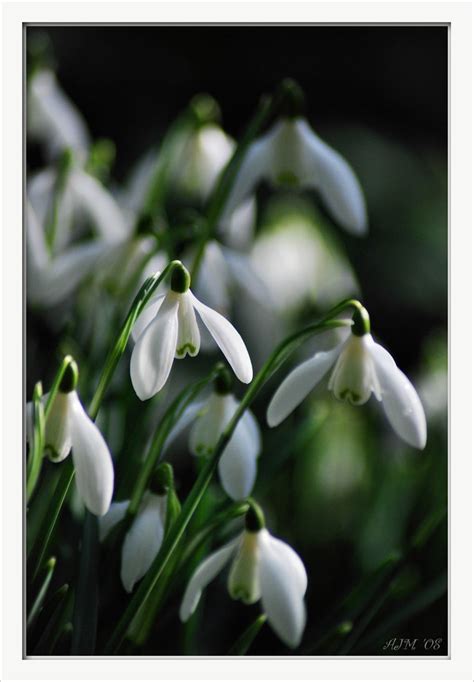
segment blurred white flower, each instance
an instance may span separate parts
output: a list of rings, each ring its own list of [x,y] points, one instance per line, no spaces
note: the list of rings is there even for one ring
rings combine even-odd
[[[342,156],[319,138],[303,117],[281,119],[264,135],[254,141],[247,150],[226,203],[223,216],[229,216],[256,187],[260,181],[266,180],[276,184],[296,184],[301,187],[315,189],[320,195],[327,209],[336,222],[353,234],[360,235],[367,231],[367,217],[364,197],[359,183],[352,169]]]
[[[168,378],[175,357],[181,359],[188,353],[192,358],[198,354],[200,347],[200,333],[197,323],[195,311],[197,311],[202,321],[222,351],[239,380],[248,384],[253,378],[252,364],[248,352],[240,335],[224,317],[198,300],[189,288],[189,272],[183,267],[174,269],[171,276],[171,288],[165,296],[161,294],[152,298],[136,322],[132,334],[136,342],[132,354],[130,366],[131,380],[138,397],[142,400],[150,398],[161,390]]]
[[[45,426],[45,448],[53,462],[59,462],[65,459],[72,449],[72,455],[78,492],[86,507],[92,514],[103,516],[109,508],[113,493],[114,479],[114,472],[112,458],[108,447],[97,426],[86,413],[75,390],[64,392],[58,390]],[[33,414],[32,402],[27,404],[27,429],[31,437]],[[45,394],[42,399],[45,405],[49,394]]]
[[[167,494],[159,495],[146,490],[137,514],[125,536],[121,554],[121,578],[124,589],[128,592],[132,592],[134,586],[148,571],[160,549],[163,540],[166,520],[167,500]],[[125,517],[130,500],[112,503],[108,512],[99,521],[99,537],[102,542],[110,531]]]
[[[282,422],[303,400],[333,367],[328,386],[338,400],[345,400],[354,405],[361,405],[367,402],[372,393],[381,402],[388,420],[398,436],[414,447],[421,449],[425,447],[427,435],[426,420],[423,407],[415,389],[406,376],[399,370],[390,354],[367,333],[360,336],[346,330],[345,339],[329,351],[320,352],[300,365],[289,374],[274,394],[267,411],[267,423],[273,427]]]
[[[257,458],[261,450],[261,435],[258,423],[251,411],[247,410],[239,421],[229,442],[224,449],[219,461],[218,468],[221,483],[226,493],[234,500],[240,500],[250,495],[254,486],[257,472]],[[237,410],[239,403],[226,387],[218,388],[205,400],[193,403],[186,408],[171,431],[166,442],[168,444],[193,422],[189,437],[189,446],[192,453],[199,456],[211,455],[222,433],[229,423]]]
[[[51,157],[56,156],[66,148],[71,148],[77,153],[79,157],[85,160],[90,143],[90,137],[83,117],[74,105],[64,93],[58,83],[54,73],[47,69],[43,69],[33,74],[28,85],[28,105],[27,112],[28,134],[42,142],[46,147]]]
[[[65,172],[64,185],[56,198],[58,174],[54,169],[46,169],[32,178],[28,185],[28,199],[26,213],[27,269],[27,289],[29,302],[45,306],[54,305],[66,299],[84,279],[91,275],[103,257],[103,268],[114,249],[122,246],[129,236],[130,229],[114,199],[97,180],[75,165]],[[55,229],[53,237],[48,236],[48,229],[56,201]],[[91,225],[96,237],[82,242]]]
[[[279,313],[283,314],[296,311],[303,305],[310,301],[321,306],[330,306],[345,297],[354,296],[359,289],[356,277],[350,264],[329,236],[325,234],[313,216],[306,211],[306,203],[301,206],[279,201],[273,201],[263,230],[257,236],[250,255],[251,263],[265,284],[265,288],[273,293],[273,299]]]
[[[246,530],[234,540],[212,554],[199,565],[187,586],[180,609],[180,617],[182,621],[188,620],[198,605],[202,591],[221,571],[232,559],[227,585],[230,596],[247,604],[251,604],[261,599],[263,610],[276,634],[290,647],[295,648],[300,643],[306,621],[306,612],[303,598],[307,587],[307,575],[302,561],[293,549],[286,543],[273,537],[264,527],[259,530]]]

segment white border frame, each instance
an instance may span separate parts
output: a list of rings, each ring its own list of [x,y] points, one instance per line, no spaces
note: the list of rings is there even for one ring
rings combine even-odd
[[[4,2],[2,35],[4,95],[2,181],[3,200],[2,299],[4,330],[8,319],[8,333],[1,336],[3,373],[2,394],[3,525],[5,544],[3,567],[3,679],[170,679],[376,679],[428,679],[471,680],[471,575],[472,521],[470,512],[472,439],[470,427],[473,415],[471,387],[465,378],[472,365],[471,194],[471,38],[471,2],[298,2],[212,2],[115,2],[83,3]],[[415,659],[277,658],[229,660],[225,658],[203,659],[169,658],[149,659],[101,658],[22,660],[22,509],[22,468],[19,454],[22,450],[22,354],[22,190],[22,23],[126,23],[184,23],[190,23],[277,23],[451,23],[450,196],[450,249],[451,469],[450,514],[451,582],[450,658]]]

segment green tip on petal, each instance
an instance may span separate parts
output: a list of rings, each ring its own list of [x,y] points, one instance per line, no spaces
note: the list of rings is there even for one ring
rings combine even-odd
[[[182,294],[188,291],[191,281],[190,275],[188,271],[185,266],[181,263],[177,263],[174,267],[171,274],[171,290],[176,293]]]
[[[69,393],[75,390],[78,382],[79,373],[77,364],[74,359],[70,356],[65,356],[64,362],[68,363],[66,367],[59,387],[59,391],[63,393]]]
[[[174,487],[174,475],[172,466],[167,462],[162,462],[157,468],[153,475],[150,485],[150,491],[158,495],[166,495],[168,491]]]
[[[356,336],[363,336],[370,333],[370,318],[367,310],[362,306],[359,307],[361,308],[357,308],[354,313],[352,318],[353,324],[351,329],[352,333]]]
[[[245,526],[247,531],[256,533],[265,528],[265,519],[264,514],[261,508],[253,499],[248,499],[249,508],[245,516]]]
[[[302,89],[297,82],[290,78],[287,78],[282,81],[279,88],[282,96],[282,102],[280,111],[282,115],[290,119],[304,116],[305,112],[305,96]]]

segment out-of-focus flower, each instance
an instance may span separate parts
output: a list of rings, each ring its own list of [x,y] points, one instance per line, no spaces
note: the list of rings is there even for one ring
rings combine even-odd
[[[331,236],[324,230],[320,220],[306,201],[296,201],[286,198],[271,201],[262,227],[250,252],[251,263],[265,284],[265,289],[272,292],[274,304],[280,314],[293,313],[309,302],[322,306],[330,306],[345,297],[354,296],[359,289],[356,277],[349,262]]]
[[[320,195],[325,206],[335,221],[351,233],[358,235],[364,234],[367,229],[367,220],[364,196],[359,183],[352,169],[342,156],[319,138],[304,118],[298,116],[280,120],[264,135],[256,140],[249,146],[238,172],[223,212],[224,217],[229,216],[256,187],[260,181],[267,180],[274,184],[295,185],[304,188],[315,189]]]
[[[69,296],[81,282],[93,272],[100,259],[104,258],[103,268],[113,251],[127,240],[130,229],[114,199],[99,182],[76,165],[71,158],[64,157],[66,163],[58,170],[48,169],[39,173],[29,182],[26,221],[27,247],[27,273],[28,299],[33,303],[46,306],[57,304]],[[91,226],[96,237],[86,241],[81,241]]]
[[[426,420],[423,407],[415,389],[406,376],[399,370],[390,354],[379,344],[374,341],[370,333],[360,333],[353,325],[352,332],[346,332],[345,339],[329,351],[320,352],[300,365],[289,374],[277,390],[268,407],[267,420],[270,426],[276,426],[292,412],[333,367],[328,386],[337,399],[346,401],[354,405],[361,405],[367,402],[372,393],[381,402],[388,420],[398,436],[414,447],[424,449],[426,442]]]
[[[85,411],[75,389],[77,378],[77,369],[74,363],[74,368],[68,367],[66,374],[53,402],[45,427],[45,448],[52,462],[61,462],[72,452],[76,483],[79,494],[88,510],[98,516],[104,515],[109,508],[113,493],[114,473],[112,458],[108,447],[96,424],[92,421]],[[31,404],[27,404],[27,429],[31,433],[33,413]],[[49,394],[45,394],[42,399],[46,404]]]
[[[144,495],[139,510],[124,539],[121,556],[121,578],[125,591],[131,592],[136,582],[140,580],[148,571],[160,548],[163,540],[166,520],[167,502],[167,494],[160,495],[147,491]],[[109,510],[105,516],[101,517],[99,524],[99,537],[102,542],[110,531],[125,517],[130,500],[112,503]]]
[[[60,152],[67,148],[73,149],[79,157],[85,160],[90,143],[90,138],[85,121],[78,110],[61,89],[53,72],[47,69],[42,69],[33,74],[28,85],[28,107],[27,111],[28,133],[42,142],[46,147],[51,157],[57,156]]]
[[[205,400],[193,403],[186,408],[169,435],[167,442],[168,444],[193,422],[189,437],[189,446],[192,453],[198,456],[208,456],[212,454],[220,437],[237,410],[239,403],[231,393],[230,377],[226,372],[216,378],[213,393]],[[243,499],[251,493],[255,482],[257,471],[257,458],[261,450],[261,436],[258,423],[251,411],[247,410],[239,421],[229,442],[224,449],[218,464],[218,470],[222,486],[228,495],[235,500]]]
[[[133,330],[133,337],[136,341],[132,354],[130,368],[131,380],[138,397],[144,401],[159,392],[167,380],[175,357],[181,360],[187,353],[194,358],[200,350],[200,335],[195,313],[197,311],[202,321],[222,351],[239,380],[248,384],[253,378],[252,364],[248,352],[240,335],[224,317],[199,301],[189,289],[190,279],[189,274],[183,266],[173,268],[171,279],[171,288],[166,295],[159,295],[151,299],[150,303],[141,314]]]
[[[276,634],[290,647],[295,648],[300,644],[306,620],[306,612],[303,598],[307,587],[307,577],[305,568],[300,558],[288,544],[272,536],[264,526],[263,520],[255,518],[255,513],[252,506],[246,516],[246,528],[242,534],[232,541],[206,558],[197,568],[186,589],[180,609],[180,617],[182,621],[188,620],[198,605],[202,591],[221,571],[232,559],[227,586],[231,598],[250,604],[262,600],[263,610]]]

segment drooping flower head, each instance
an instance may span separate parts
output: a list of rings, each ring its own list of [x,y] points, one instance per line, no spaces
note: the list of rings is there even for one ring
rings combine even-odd
[[[245,530],[236,538],[212,554],[199,565],[188,584],[180,608],[180,617],[182,621],[188,620],[198,605],[203,589],[217,576],[227,563],[231,561],[227,585],[230,597],[249,605],[261,599],[263,609],[273,630],[289,646],[295,649],[300,643],[306,621],[304,598],[307,586],[307,577],[305,568],[300,558],[288,544],[272,536],[265,527],[265,522],[260,508],[252,502],[249,510],[246,515]]]
[[[189,446],[192,453],[198,456],[211,456],[218,440],[236,412],[239,403],[232,393],[232,383],[230,373],[224,368],[218,375],[214,383],[214,390],[207,399],[190,404],[185,410],[169,434],[167,443],[171,442],[188,426],[192,423],[189,438]],[[241,500],[251,494],[257,476],[257,459],[261,449],[261,435],[257,420],[250,410],[246,410],[237,425],[219,460],[218,469],[221,483],[226,493],[234,500]]]
[[[321,352],[300,365],[289,374],[274,394],[267,411],[267,421],[270,426],[277,426],[295,409],[333,367],[328,386],[337,399],[346,401],[354,405],[366,404],[373,392],[377,400],[381,402],[388,420],[398,436],[414,447],[421,449],[425,447],[427,435],[426,420],[423,407],[414,387],[397,366],[391,355],[379,344],[375,342],[370,332],[370,324],[367,311],[363,308],[355,312],[351,329],[345,336],[344,340],[329,351]]]
[[[302,100],[303,96],[297,85],[291,82],[284,85],[287,90],[286,105],[283,118],[275,123],[269,131],[251,143],[245,155],[226,203],[223,215],[223,220],[254,190],[260,181],[266,180],[275,185],[295,185],[301,188],[313,189],[317,191],[330,215],[346,230],[357,235],[365,234],[367,227],[367,220],[365,202],[361,187],[353,170],[344,158],[315,134],[302,114]]]
[[[169,495],[174,495],[172,467],[167,463],[162,463],[152,479],[150,489],[145,492],[138,511],[125,536],[121,554],[121,580],[126,592],[132,592],[135,585],[148,571],[160,549],[163,541],[168,520],[168,512],[170,504]],[[102,542],[107,536],[126,516],[130,504],[129,500],[112,503],[108,512],[99,520],[99,537]]]
[[[156,296],[139,317],[133,331],[133,336],[136,341],[132,354],[130,368],[131,380],[136,393],[141,400],[145,400],[158,393],[167,381],[175,358],[182,359],[188,354],[193,357],[198,354],[200,347],[200,333],[196,318],[195,310],[225,356],[236,375],[242,382],[249,383],[253,376],[252,364],[248,352],[240,335],[224,317],[199,301],[190,290],[190,276],[185,267],[180,264],[173,269],[171,276],[171,286],[167,294]]]
[[[113,493],[114,473],[112,458],[108,447],[96,424],[92,421],[85,411],[75,389],[78,377],[77,364],[72,360],[67,367],[53,402],[50,413],[45,425],[45,450],[52,462],[60,462],[66,458],[72,450],[73,461],[78,492],[86,507],[90,512],[98,516],[104,515],[109,508]],[[32,420],[32,403],[27,405],[27,418],[30,431]],[[42,399],[46,403],[49,394],[45,394]]]

